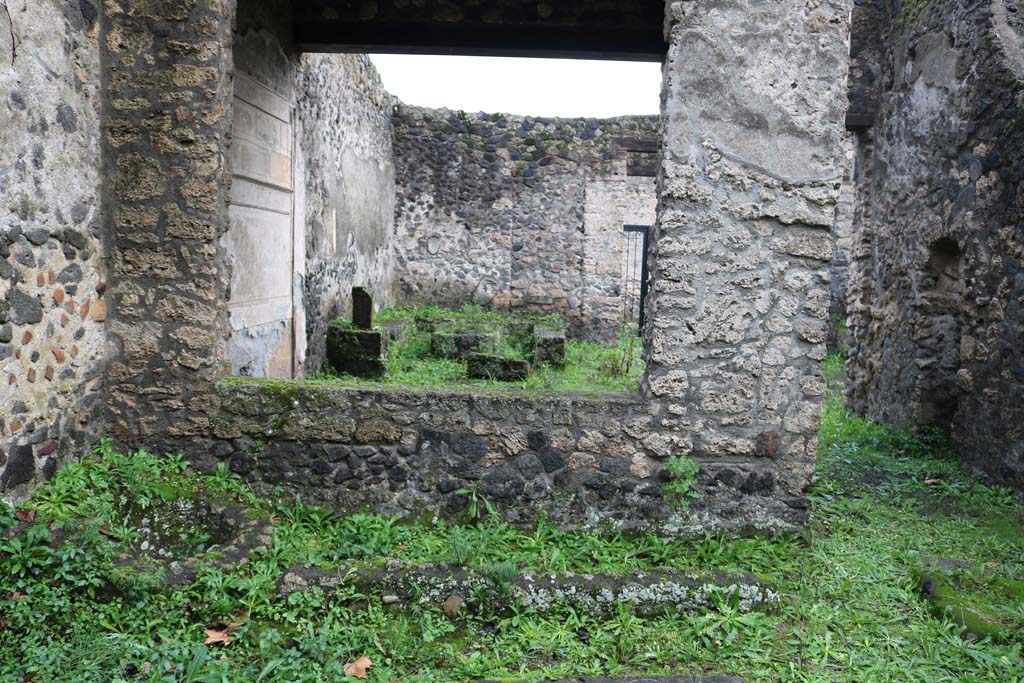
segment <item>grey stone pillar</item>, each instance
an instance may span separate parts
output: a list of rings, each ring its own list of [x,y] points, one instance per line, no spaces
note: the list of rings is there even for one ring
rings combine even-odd
[[[752,0],[686,0],[667,3],[666,29],[670,43],[664,82],[665,147],[659,189],[659,218],[652,245],[652,290],[645,336],[649,363],[644,392],[666,406],[662,425],[676,430],[678,443],[703,462],[706,478],[739,465],[760,475],[749,480],[796,506],[812,474],[823,389],[819,361],[824,357],[829,299],[827,264],[832,254],[830,232],[842,179],[850,0],[781,0],[769,3]]]

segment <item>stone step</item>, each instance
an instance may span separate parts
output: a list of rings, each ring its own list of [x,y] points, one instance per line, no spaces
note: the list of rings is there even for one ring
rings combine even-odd
[[[646,616],[673,613],[701,613],[718,610],[723,604],[730,604],[743,613],[766,609],[780,602],[780,595],[749,574],[686,574],[668,571],[583,575],[525,571],[510,572],[500,568],[469,568],[445,564],[415,565],[392,560],[384,566],[355,563],[330,571],[309,567],[292,567],[279,582],[278,590],[283,594],[321,588],[326,593],[342,585],[358,587],[363,592],[378,595],[386,603],[400,606],[415,601],[420,604],[455,605],[457,611],[470,602],[484,600],[492,609],[505,609],[514,605],[543,610],[559,605],[578,607],[593,613],[614,611],[619,603],[627,603],[635,614]]]
[[[549,680],[524,682],[522,683],[744,683],[741,677],[722,675],[670,675],[668,676],[631,676],[617,677],[561,679],[556,681]],[[478,683],[500,683],[496,681],[481,681]]]

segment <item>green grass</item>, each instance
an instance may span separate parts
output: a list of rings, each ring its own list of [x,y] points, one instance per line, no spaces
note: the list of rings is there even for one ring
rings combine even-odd
[[[486,310],[470,304],[459,310],[430,307],[400,307],[382,310],[377,317],[377,323],[404,322],[409,324],[398,340],[390,342],[386,362],[386,375],[379,379],[362,379],[345,375],[337,375],[330,371],[316,375],[314,379],[334,380],[356,385],[372,385],[381,384],[423,388],[460,387],[503,387],[524,390],[577,392],[607,392],[626,393],[638,391],[644,368],[640,339],[623,334],[617,344],[600,344],[569,339],[566,343],[566,364],[562,369],[544,365],[533,368],[525,380],[514,382],[468,378],[465,360],[449,360],[430,356],[431,340],[429,333],[417,331],[414,325],[416,319],[444,319],[440,332],[489,331],[509,324],[528,322],[535,324],[538,329],[564,329],[564,323],[559,316],[520,316]],[[528,358],[527,350],[510,341],[507,335],[500,335],[498,341],[497,355],[524,360]]]
[[[814,523],[805,535],[733,540],[716,536],[685,540],[645,534],[561,532],[544,523],[520,530],[487,517],[460,524],[438,521],[403,522],[374,515],[340,516],[319,508],[257,499],[223,470],[203,475],[146,454],[118,455],[108,447],[89,460],[63,468],[26,506],[39,511],[36,525],[19,524],[0,507],[0,681],[341,681],[343,664],[365,654],[374,661],[370,681],[536,680],[549,677],[709,671],[742,675],[748,683],[809,682],[1021,683],[1024,679],[1024,604],[978,580],[960,597],[998,611],[1011,627],[1003,641],[965,637],[956,622],[930,609],[914,579],[929,556],[966,561],[1008,581],[1024,581],[1024,515],[1019,497],[964,476],[940,435],[895,432],[847,414],[836,394],[842,366],[832,357],[825,364],[830,390],[822,426],[819,466],[812,493]],[[601,617],[566,609],[461,616],[450,621],[437,605],[390,612],[375,595],[344,588],[341,601],[328,601],[318,592],[277,597],[273,586],[288,566],[301,561],[330,567],[354,560],[383,563],[387,557],[413,561],[450,561],[507,571],[509,566],[557,571],[631,571],[654,568],[743,570],[756,573],[784,594],[783,605],[771,613],[742,615],[732,611],[641,619],[625,610]],[[123,507],[203,495],[220,495],[276,520],[271,547],[229,572],[206,566],[191,584],[170,592],[154,592],[146,579],[110,584],[114,552],[135,543],[130,532],[114,533]],[[204,627],[250,612],[230,646],[202,645]]]

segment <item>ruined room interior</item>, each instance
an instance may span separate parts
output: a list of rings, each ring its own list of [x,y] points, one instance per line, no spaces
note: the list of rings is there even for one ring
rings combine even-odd
[[[564,469],[494,484],[515,499],[531,485],[568,502],[567,519],[611,504],[601,515],[627,525],[662,522],[668,510],[635,496],[683,451],[700,464],[704,517],[687,522],[703,527],[784,529],[801,527],[816,448],[827,340],[841,337],[849,352],[848,398],[855,410],[888,423],[939,427],[952,435],[968,468],[1006,483],[1018,482],[1020,457],[1016,430],[985,429],[980,416],[1013,426],[1007,415],[979,409],[978,397],[1016,390],[1013,306],[991,303],[1013,270],[979,272],[989,253],[1016,254],[1014,246],[978,252],[964,237],[984,212],[967,203],[947,229],[929,226],[931,254],[881,227],[899,205],[882,169],[902,167],[908,179],[927,167],[917,132],[880,143],[874,134],[890,114],[924,106],[902,92],[911,86],[950,99],[969,119],[979,87],[956,80],[962,51],[949,40],[926,35],[918,49],[889,64],[872,30],[886,19],[877,7],[859,7],[850,21],[837,5],[807,11],[817,47],[784,46],[788,56],[763,80],[747,58],[781,51],[773,36],[742,46],[726,41],[711,56],[695,46],[730,24],[725,8],[703,15],[676,4],[649,3],[596,10],[567,7],[549,17],[514,8],[435,15],[425,6],[241,2],[226,15],[200,12],[187,3],[119,12],[110,27],[86,11],[67,19],[83,39],[66,47],[78,65],[76,96],[58,91],[59,129],[76,143],[62,146],[60,170],[86,169],[54,184],[72,189],[59,208],[14,201],[12,221],[26,224],[8,250],[9,354],[21,349],[7,368],[4,490],[22,496],[57,467],[64,455],[102,435],[224,463],[254,481],[300,488],[318,499],[408,511],[410,506],[442,504],[443,467],[401,502],[373,486],[359,495],[293,479],[273,454],[278,446],[299,470],[330,469],[306,445],[384,447],[386,460],[406,468],[408,456],[434,461],[427,431],[456,441],[469,434],[497,463],[538,455],[536,444],[559,452]],[[388,95],[364,53],[371,51],[601,58],[664,62],[662,116],[589,121],[422,109]],[[483,334],[489,320],[446,320],[417,339],[445,360],[501,346],[475,373],[483,379],[504,371],[534,390],[507,397],[530,408],[480,407],[495,396],[473,396],[471,381],[447,398],[456,405],[424,412],[422,392],[393,392],[388,385],[327,383],[315,406],[304,403],[304,379],[348,373],[327,359],[332,322],[341,348],[367,350],[370,373],[384,371],[387,344],[403,325],[390,312],[413,306],[500,313],[559,319],[536,334]],[[531,368],[558,366],[565,347],[586,342],[613,344],[628,336],[624,380],[574,391]],[[973,145],[990,215],[1014,218],[1002,203],[1014,166],[993,141]],[[363,287],[388,330],[351,331],[353,290]],[[890,311],[913,306],[918,332],[889,330]],[[70,227],[45,234],[30,225],[51,210]],[[835,83],[818,91],[802,74],[818,62]],[[1006,134],[1009,113],[989,122],[979,141]],[[1015,25],[996,14],[993,31],[1010,46]],[[285,407],[267,399],[280,385],[299,397]],[[388,420],[395,397],[417,416]],[[765,90],[760,100],[739,94],[752,78]],[[773,120],[780,148],[765,144],[765,120]],[[13,91],[12,108],[31,114],[24,92]],[[885,80],[894,66],[911,70],[903,84]],[[618,417],[591,426],[588,415],[607,411]],[[534,337],[545,337],[555,360],[547,362]],[[183,35],[147,38],[153,26]],[[156,59],[167,72],[138,71]],[[29,67],[23,79],[52,77]],[[84,160],[98,151],[103,171]],[[46,150],[35,146],[45,172]]]
[[[835,474],[839,440],[871,435],[866,479],[887,493],[905,481],[996,502],[1016,549],[1024,475],[1024,99],[1024,9],[1019,1],[685,0],[604,1],[446,0],[0,0],[1,136],[0,212],[0,494],[19,515],[7,537],[68,502],[52,490],[102,456],[128,470],[120,452],[171,458],[141,478],[209,477],[238,501],[290,501],[319,510],[339,528],[353,520],[478,530],[490,524],[633,539],[803,539],[829,536],[815,520],[853,484]],[[389,94],[368,55],[378,53],[641,61],[662,66],[661,114],[570,118],[424,107]],[[789,603],[748,564],[712,579],[676,572],[664,580],[678,614],[760,613]],[[213,544],[232,548],[212,571],[233,572],[265,551],[275,524],[298,524],[278,507],[258,519],[204,500],[199,514]],[[456,623],[436,576],[412,565],[396,569],[384,603],[405,605],[420,588]],[[332,571],[296,564],[275,575],[272,601],[337,587]],[[617,600],[662,615],[662,602],[644,603],[655,579],[642,562],[608,580]],[[548,600],[548,588],[511,570],[507,595],[476,569],[459,579],[493,587],[487,600]],[[931,448],[954,463],[939,474],[877,474]],[[203,575],[189,545],[172,563],[159,556],[161,581],[186,585]],[[601,612],[600,598],[582,597],[571,607]],[[357,567],[377,592],[377,568]],[[127,526],[136,511],[111,503]],[[226,611],[218,633],[237,633]]]

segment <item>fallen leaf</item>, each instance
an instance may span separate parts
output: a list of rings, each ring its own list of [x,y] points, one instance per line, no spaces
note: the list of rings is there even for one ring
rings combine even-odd
[[[366,679],[368,678],[367,670],[373,665],[372,661],[366,656],[362,656],[353,662],[346,664],[343,669],[345,676]]]
[[[226,645],[231,642],[231,634],[228,629],[221,630],[215,629],[203,629],[207,637],[203,643],[207,645],[218,643],[222,643]]]
[[[248,611],[243,611],[237,616],[235,620],[228,622],[227,626],[231,629],[234,629],[240,626],[244,623],[248,616]]]
[[[11,595],[10,600],[15,601],[21,600],[27,598],[27,594],[20,592],[16,592]]]
[[[15,511],[15,518],[20,521],[32,524],[36,521],[37,511],[33,509],[20,508]]]

